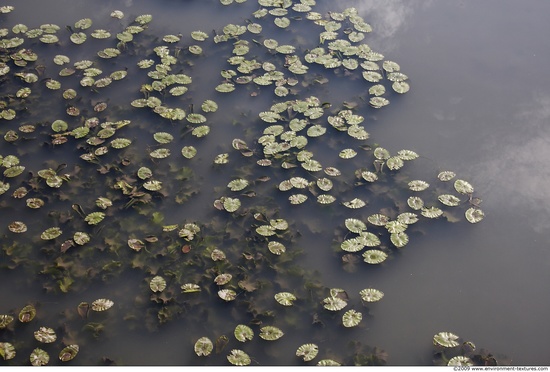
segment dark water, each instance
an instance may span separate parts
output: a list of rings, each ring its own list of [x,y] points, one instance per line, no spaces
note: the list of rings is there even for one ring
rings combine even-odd
[[[380,110],[362,109],[371,144],[379,143],[392,153],[408,148],[422,155],[403,171],[408,177],[433,180],[440,170],[452,170],[473,184],[486,218],[475,226],[461,218],[459,222],[425,221],[410,230],[411,242],[379,267],[359,263],[355,271],[343,269],[339,250],[345,217],[362,218],[393,202],[369,190],[340,187],[339,192],[369,199],[369,212],[358,212],[330,206],[293,206],[274,188],[287,174],[269,168],[249,170],[249,161],[230,147],[232,138],[244,138],[250,145],[263,127],[251,127],[251,119],[271,105],[274,95],[262,93],[250,98],[253,90],[224,96],[212,93],[231,49],[205,48],[205,56],[184,71],[193,77],[193,87],[179,103],[198,105],[207,98],[215,99],[222,109],[209,116],[210,135],[193,141],[181,129],[146,111],[116,113],[115,108],[139,97],[135,82],[123,82],[92,98],[113,104],[112,120],[131,119],[136,130],[122,133],[134,142],[124,155],[134,161],[127,170],[142,162],[163,177],[171,196],[154,202],[164,216],[163,224],[210,223],[210,232],[226,231],[224,237],[211,242],[228,253],[253,248],[250,218],[233,218],[211,206],[215,199],[227,194],[225,185],[231,178],[270,176],[272,181],[253,185],[258,198],[241,198],[244,208],[254,208],[259,199],[271,214],[287,219],[292,227],[286,243],[292,264],[284,263],[284,276],[267,267],[259,276],[265,288],[255,293],[274,293],[290,289],[303,293],[303,280],[315,279],[322,288],[344,288],[350,296],[350,307],[364,312],[361,327],[345,329],[339,325],[339,315],[322,313],[323,326],[309,324],[323,297],[285,308],[268,302],[265,296],[251,296],[260,312],[255,319],[285,330],[283,339],[271,343],[257,339],[242,345],[231,338],[235,325],[252,321],[245,304],[223,303],[215,294],[215,285],[197,301],[176,296],[179,311],[172,320],[159,325],[156,313],[161,306],[150,299],[149,278],[183,265],[185,259],[151,255],[150,268],[128,253],[127,238],[159,234],[160,226],[151,222],[150,210],[139,213],[123,208],[106,219],[110,225],[103,230],[94,230],[95,252],[77,259],[85,267],[117,261],[122,269],[86,276],[67,293],[59,293],[54,279],[40,274],[44,264],[60,255],[36,236],[60,220],[51,211],[71,212],[71,203],[78,203],[91,212],[99,190],[117,196],[111,187],[117,172],[109,171],[104,182],[96,170],[77,158],[82,152],[73,147],[63,150],[2,142],[2,155],[14,153],[33,171],[66,162],[68,172],[83,169],[75,178],[84,184],[78,194],[52,198],[47,210],[31,211],[9,197],[14,187],[2,196],[2,227],[17,218],[26,221],[30,232],[16,236],[3,227],[2,246],[16,249],[29,260],[10,271],[10,257],[2,255],[0,314],[15,314],[27,303],[37,304],[37,321],[0,331],[1,341],[12,342],[19,352],[13,364],[25,364],[32,348],[43,347],[54,358],[61,344],[41,346],[31,335],[41,325],[54,327],[65,343],[80,343],[82,351],[72,363],[86,365],[114,362],[123,365],[206,365],[227,364],[225,357],[231,348],[242,348],[260,365],[302,364],[294,355],[298,345],[314,341],[320,348],[319,358],[351,362],[350,341],[385,350],[388,365],[432,365],[432,336],[446,330],[517,365],[550,365],[548,354],[550,254],[548,250],[549,205],[547,156],[549,140],[548,41],[550,3],[539,1],[436,2],[432,1],[352,1],[318,2],[316,10],[322,13],[354,6],[374,30],[365,40],[374,50],[399,63],[410,79],[411,91],[401,96],[392,95],[392,104]],[[125,24],[140,14],[153,14],[153,21],[143,37],[216,30],[229,23],[244,23],[259,6],[255,1],[223,7],[215,1],[104,1],[99,4],[81,1],[50,1],[47,9],[30,0],[17,2],[15,12],[3,16],[1,27],[10,28],[19,22],[35,28],[44,23],[67,25],[87,16],[94,20],[93,28],[120,29],[108,15],[116,8],[125,12]],[[314,91],[324,103],[359,102],[365,94],[363,85],[330,74],[330,84]],[[335,156],[340,149],[350,146],[349,138],[335,137],[327,142],[309,141],[316,159],[346,172],[350,184],[357,166]],[[141,150],[157,148],[151,134],[162,129],[181,136],[169,146],[173,155],[153,163]],[[223,353],[200,359],[193,352],[194,341],[204,335],[214,340],[224,333],[232,340]],[[86,322],[77,316],[76,305],[98,298],[114,299],[116,306],[105,313],[91,313]],[[279,32],[280,40],[306,44],[311,35],[297,23],[284,31],[266,25],[265,32]],[[382,301],[365,308],[359,302],[357,292],[370,286],[386,293]],[[91,58],[86,46],[93,41],[92,54],[101,43],[89,39],[84,45],[71,49],[71,61]],[[44,116],[50,122],[64,113],[64,102],[55,101]],[[182,146],[193,143],[199,150],[196,159],[184,160],[179,153]],[[229,167],[213,167],[212,158],[225,151],[230,154]],[[95,339],[84,326],[90,322],[103,324],[103,331]],[[118,63],[136,74],[136,57],[130,56]],[[60,49],[36,46],[49,61]],[[170,283],[172,292],[188,280],[185,270],[179,283]],[[397,186],[388,191],[403,199],[404,191]],[[175,202],[171,195],[179,195],[185,202]],[[110,71],[108,60],[103,69]]]

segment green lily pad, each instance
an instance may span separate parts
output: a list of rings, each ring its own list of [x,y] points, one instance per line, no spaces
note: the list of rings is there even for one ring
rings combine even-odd
[[[481,221],[484,217],[484,212],[480,209],[476,207],[472,207],[468,209],[467,209],[465,213],[465,216],[469,223],[477,223]]]
[[[48,364],[50,359],[50,358],[47,352],[42,349],[38,348],[35,348],[32,352],[29,358],[31,365],[36,366],[43,366]]]
[[[364,262],[371,264],[379,264],[383,262],[387,259],[388,255],[384,252],[380,250],[372,249],[373,250],[369,250],[365,251],[362,255],[364,259]]]
[[[350,232],[357,233],[357,234],[367,229],[367,228],[366,224],[362,221],[354,218],[347,218],[345,221],[345,225]]]
[[[211,340],[207,337],[201,337],[195,342],[194,346],[194,350],[197,356],[206,356],[210,355],[213,349],[213,344]]]
[[[245,342],[253,339],[254,333],[252,329],[248,326],[243,324],[238,324],[240,325],[237,325],[234,331],[234,335],[237,340],[241,342]]]
[[[376,302],[382,299],[384,295],[385,294],[381,291],[373,288],[368,288],[361,290],[359,293],[361,297],[362,300],[366,302]]]
[[[306,362],[313,360],[318,354],[319,350],[318,346],[316,344],[308,343],[309,344],[304,344],[299,347],[296,352],[296,356],[298,357],[302,357],[302,359]]]
[[[165,279],[161,276],[156,276],[151,279],[151,280],[149,284],[151,291],[156,292],[161,292],[166,288],[167,284]]]
[[[237,349],[233,349],[227,357],[228,361],[233,365],[239,366],[243,366],[250,365],[251,361],[251,360],[248,354],[241,350]]]
[[[433,336],[433,341],[434,345],[443,347],[448,348],[459,346],[459,342],[455,341],[460,337],[452,333],[448,332],[439,332],[439,333]]]
[[[25,323],[32,321],[36,315],[36,310],[34,306],[32,305],[27,305],[18,313],[18,318],[20,322]]]
[[[362,318],[362,313],[352,309],[350,309],[343,314],[342,319],[342,324],[347,328],[354,327],[358,325],[361,322]]]
[[[218,291],[218,296],[225,301],[229,302],[235,300],[235,299],[237,295],[235,291],[230,289],[222,289]]]
[[[57,340],[57,336],[55,332],[52,328],[45,327],[41,327],[36,331],[34,332],[34,336],[37,341],[45,343],[51,343]]]
[[[85,217],[85,221],[90,225],[95,225],[102,221],[105,217],[105,213],[103,212],[92,212]]]
[[[182,154],[185,158],[190,159],[194,157],[196,155],[197,151],[195,147],[191,146],[184,146],[181,151]]]
[[[284,306],[292,306],[294,301],[296,300],[296,298],[292,293],[286,292],[280,292],[274,295],[275,299],[279,304],[280,304]]]
[[[103,298],[96,300],[92,302],[91,309],[94,311],[100,312],[105,311],[111,308],[114,304],[115,303],[111,300]]]
[[[469,358],[465,356],[460,355],[452,358],[448,360],[447,366],[473,366],[474,362]]]
[[[408,235],[404,232],[399,232],[397,233],[392,233],[390,236],[390,240],[395,247],[400,248],[404,247],[409,241],[409,239]]]
[[[7,327],[14,319],[14,317],[10,315],[7,315],[3,314],[1,315],[0,316],[0,329],[3,329]]]
[[[4,360],[9,360],[13,359],[16,355],[16,351],[14,347],[11,343],[7,342],[0,342],[0,357],[1,355]]]
[[[284,332],[278,328],[273,326],[265,326],[261,328],[260,329],[259,337],[265,340],[272,341],[280,339],[284,334]]]
[[[63,362],[67,362],[74,359],[78,353],[79,351],[79,346],[76,344],[70,344],[72,345],[68,345],[61,350],[59,354],[59,359]]]
[[[338,297],[331,296],[326,298],[323,301],[323,307],[328,310],[333,311],[338,311],[342,309],[346,306],[347,306],[347,302],[342,299]]]
[[[454,182],[454,187],[457,192],[468,195],[473,193],[474,189],[472,185],[468,182],[464,180],[458,179]]]
[[[61,229],[57,227],[53,227],[46,229],[41,235],[41,239],[46,240],[51,240],[56,238],[60,236],[62,233]]]

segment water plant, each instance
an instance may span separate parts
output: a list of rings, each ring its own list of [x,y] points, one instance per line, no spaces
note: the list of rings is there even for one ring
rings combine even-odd
[[[6,223],[8,233],[2,247],[6,269],[22,271],[41,278],[37,285],[52,297],[80,293],[100,283],[116,283],[130,272],[139,274],[137,304],[124,315],[124,324],[153,332],[176,320],[192,325],[205,323],[202,317],[212,308],[229,309],[222,325],[212,325],[219,338],[188,336],[195,354],[221,364],[248,365],[255,361],[251,343],[274,349],[282,337],[310,332],[309,322],[299,321],[316,314],[314,324],[330,322],[346,328],[361,327],[364,313],[347,307],[360,304],[368,308],[385,296],[379,289],[365,288],[357,295],[323,284],[324,278],[299,259],[306,248],[301,241],[303,221],[298,217],[306,209],[330,216],[329,237],[315,254],[336,254],[340,263],[387,266],[413,238],[414,227],[442,217],[454,221],[459,209],[470,224],[485,218],[471,184],[447,170],[423,181],[408,173],[408,163],[419,159],[417,152],[406,148],[393,153],[372,141],[368,129],[370,118],[414,88],[398,63],[373,50],[365,41],[372,29],[355,8],[319,14],[314,0],[258,0],[258,7],[243,24],[226,24],[211,32],[197,30],[184,34],[154,35],[155,14],[144,14],[131,18],[118,9],[110,12],[109,27],[93,29],[94,17],[69,22],[66,35],[57,24],[30,26],[19,23],[0,29],[0,122],[5,140],[0,159],[4,179],[0,180],[0,200],[15,211]],[[59,318],[65,337],[56,360],[40,347],[23,357],[15,352],[21,340],[7,330],[14,326],[15,313],[0,315],[1,357],[35,365],[72,361],[78,355],[94,352],[83,342],[86,334],[103,338],[104,322],[122,302],[114,297],[81,302]],[[316,365],[381,364],[381,352],[375,351],[362,358],[359,354],[323,355]],[[317,358],[322,337],[312,331],[309,342],[296,346],[296,357],[307,363]],[[330,82],[344,79],[364,93],[345,102],[329,93]],[[57,329],[40,326],[33,336],[41,343],[59,343]],[[19,323],[32,322],[36,315],[35,305],[26,305],[18,314]],[[454,335],[444,332],[433,337],[438,346],[455,347]],[[216,61],[220,70],[205,72],[200,69],[208,57]],[[210,88],[197,84],[205,75],[216,76]],[[39,246],[40,254],[21,247],[19,241],[28,242]],[[234,97],[247,102],[246,109],[232,110]],[[15,6],[1,6],[1,18],[16,10]],[[221,0],[215,10],[242,2]],[[85,323],[76,333],[72,314]],[[458,355],[448,362],[454,365],[469,362]],[[235,339],[223,335],[228,323]],[[293,27],[306,29],[298,39]]]

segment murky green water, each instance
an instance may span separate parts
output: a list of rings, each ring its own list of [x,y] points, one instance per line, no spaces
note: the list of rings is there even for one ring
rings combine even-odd
[[[384,80],[390,105],[377,110],[369,105],[369,83],[361,75],[362,69],[327,68],[303,60],[307,51],[319,46],[321,27],[306,18],[306,13],[289,8],[290,27],[282,28],[272,23],[278,14],[256,18],[251,14],[265,7],[252,0],[225,6],[216,1],[104,1],[100,5],[82,1],[51,1],[44,10],[35,0],[17,1],[13,12],[0,15],[0,25],[12,39],[14,25],[25,24],[31,29],[49,23],[60,25],[59,42],[49,45],[26,37],[23,45],[0,51],[11,72],[3,76],[0,101],[17,112],[14,120],[0,119],[2,137],[11,129],[20,137],[14,141],[1,140],[0,156],[16,155],[25,169],[21,175],[1,179],[11,186],[1,197],[0,313],[16,317],[28,303],[36,307],[36,318],[26,324],[15,320],[0,332],[0,342],[13,344],[17,355],[4,365],[26,365],[35,347],[50,353],[50,364],[62,364],[57,357],[64,345],[77,344],[81,348],[72,365],[227,365],[231,349],[247,352],[253,365],[311,365],[329,359],[345,364],[432,365],[434,356],[433,335],[449,331],[477,345],[476,354],[492,353],[500,364],[547,365],[549,257],[546,155],[548,139],[547,50],[542,47],[549,28],[544,16],[550,10],[546,2],[501,2],[361,1],[319,2],[314,8],[326,20],[351,7],[374,29],[361,42],[399,64],[412,90],[401,96]],[[172,71],[193,78],[185,94],[172,98],[166,90],[150,92],[166,105],[205,115],[209,134],[199,138],[191,132],[196,126],[185,119],[169,121],[148,108],[131,107],[130,102],[146,97],[139,88],[154,81],[136,64],[143,59],[161,60],[153,48],[164,44],[175,58]],[[368,223],[368,231],[377,235],[389,259],[378,265],[367,265],[360,254],[341,251],[340,243],[355,236],[343,223],[349,217],[363,221],[376,212],[394,219],[402,212],[416,212],[421,220],[406,229],[410,242],[397,249],[386,228]],[[303,169],[294,147],[266,156],[260,138],[269,125],[287,125],[295,117],[326,127],[327,133],[317,137],[296,131],[309,139],[305,147],[322,166],[339,169],[339,177]],[[227,62],[238,39],[250,41],[246,59],[272,63],[292,81],[278,81],[290,91],[284,98],[274,94],[275,85],[237,84],[234,93],[220,93],[214,89],[225,80],[219,71],[234,69],[239,75],[262,75],[262,67],[246,74]],[[421,155],[396,172],[385,168],[372,185],[356,175],[356,170],[375,170],[373,150],[381,145],[393,155],[405,148]],[[60,78],[59,70],[81,60],[92,60],[103,76],[123,69],[129,76],[104,88],[81,87],[82,71]],[[85,141],[99,134],[100,125],[83,138],[51,130],[52,121],[64,119],[70,131],[94,116],[101,123],[131,121],[100,144]],[[318,96],[322,117],[310,119],[293,109],[281,111],[286,120],[268,124],[257,116],[275,103],[302,99]],[[486,218],[472,225],[464,217],[469,198],[456,192],[452,182],[439,182],[437,174],[448,169],[473,185]],[[361,141],[333,128],[326,119],[347,107],[364,118],[362,124],[371,137]],[[117,46],[116,36],[143,13],[154,18],[132,41],[118,47],[122,54],[112,59],[99,58],[96,51]],[[291,74],[289,57],[262,46],[267,37],[297,47],[296,53],[309,68],[307,74]],[[323,177],[332,179],[334,187],[325,193],[316,186],[280,192],[279,183],[292,177],[304,177],[309,183]],[[249,32],[224,42],[213,42],[227,24],[246,25],[257,22],[263,26],[260,35]],[[414,194],[445,211],[442,217],[430,220],[407,206],[407,198]],[[75,21],[89,17],[93,22],[84,45],[76,45],[69,40]],[[322,306],[332,287],[347,291],[346,308],[331,312]],[[78,304],[104,298],[115,302],[109,310],[78,315]],[[136,172],[145,165],[162,184],[161,191],[146,190]],[[199,337],[209,337],[218,346],[209,357],[198,357],[192,348]],[[60,188],[50,186],[37,174],[41,169],[59,169],[59,175],[68,175]],[[22,48],[33,49],[39,60],[17,67],[9,55]],[[295,355],[300,344],[316,343],[319,355],[307,364]],[[282,218],[290,227],[266,238],[256,228]],[[232,334],[237,324],[249,324],[256,336],[241,344]],[[33,337],[39,327],[52,327],[58,339],[46,345]],[[360,290],[373,287],[384,292],[383,300],[372,303],[361,301]],[[363,313],[358,327],[343,327],[342,314],[351,309]],[[261,327],[280,327],[285,336],[273,342],[259,337]],[[222,197],[239,199],[241,206],[231,213],[213,206]],[[460,207],[444,207],[436,197],[450,192],[463,198]],[[291,291],[297,298],[292,307],[279,305],[273,295]],[[413,193],[406,184],[416,178],[430,183],[429,190]],[[67,245],[76,232],[86,232],[92,239],[84,245]],[[153,293],[149,284],[156,275],[166,279],[166,289]],[[50,241],[39,237],[49,227],[59,227],[64,233]],[[241,191],[230,191],[228,181],[245,178],[250,184]],[[283,243],[287,251],[277,256],[267,248],[268,240]],[[25,84],[13,72],[37,73],[38,82]],[[24,221],[28,232],[17,234],[7,230],[12,221]],[[192,222],[201,229],[195,236],[184,238],[181,229]],[[84,216],[101,211],[106,217],[96,225],[87,224]],[[305,203],[293,206],[287,198],[294,192],[309,196]],[[113,36],[102,41],[89,36],[95,29],[107,29]],[[108,144],[116,137],[132,140],[129,147],[117,149]],[[26,207],[26,198],[40,198],[46,203],[39,210]],[[203,112],[200,104],[209,99],[219,104],[217,112]],[[355,210],[341,204],[356,197],[368,204]],[[234,301],[223,301],[218,294],[219,289],[235,290]],[[72,62],[63,67],[51,62],[57,54],[67,55]],[[152,135],[166,131],[175,139],[162,145]],[[181,155],[183,146],[194,146],[198,154],[190,160]],[[216,285],[214,278],[225,272],[234,276],[228,284]],[[128,239],[141,239],[146,247],[136,252],[128,246]],[[355,26],[344,20],[339,38],[347,38]],[[242,139],[253,153],[234,149],[232,139]],[[316,203],[318,194],[331,194],[337,200],[329,204]],[[350,160],[339,157],[340,151],[351,147],[359,154]],[[199,293],[181,293],[183,283],[198,284]],[[25,100],[14,96],[21,87],[30,87],[33,93]],[[227,259],[215,262],[210,255],[214,247],[223,251]],[[210,36],[202,43],[189,37],[197,29]],[[161,147],[171,154],[161,160],[148,155]],[[104,210],[95,204],[100,195],[114,202]],[[167,34],[182,35],[174,45],[161,41]],[[62,83],[60,91],[46,88],[48,78]],[[63,100],[62,91],[75,88],[76,99]],[[11,195],[20,186],[30,192],[19,200]],[[213,164],[217,154],[228,154],[228,164]],[[202,55],[188,53],[189,45],[201,45]],[[68,105],[81,109],[78,116],[67,115]],[[107,102],[106,111],[93,112],[98,102]],[[126,15],[120,20],[109,15],[117,8]],[[31,134],[20,130],[26,123],[36,126]],[[257,160],[270,158],[272,166],[259,166]],[[66,143],[51,144],[56,137],[67,137]],[[95,152],[90,162],[80,156]],[[108,153],[95,153],[103,145]],[[333,53],[343,61],[343,52]]]

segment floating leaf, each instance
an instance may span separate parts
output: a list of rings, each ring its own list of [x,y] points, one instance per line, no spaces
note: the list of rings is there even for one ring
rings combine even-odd
[[[465,213],[465,216],[469,223],[477,223],[481,221],[484,217],[484,213],[481,209],[474,207],[470,207],[472,208],[467,209]]]
[[[85,217],[85,221],[90,225],[95,225],[102,221],[105,217],[105,213],[103,212],[92,212]]]
[[[48,364],[50,358],[47,352],[39,348],[35,348],[32,352],[29,359],[32,365],[35,366],[43,366]]]
[[[317,364],[317,366],[340,366],[341,364],[331,359],[322,359],[324,360],[320,360]]]
[[[241,350],[235,349],[233,349],[227,357],[228,361],[233,365],[242,366],[250,365],[251,361],[250,356],[249,358],[248,354]]]
[[[41,342],[46,343],[50,343],[54,342],[57,338],[55,332],[52,328],[44,327],[40,327],[39,330],[35,331],[34,334],[35,339]]]
[[[317,355],[319,350],[317,345],[315,344],[310,343],[308,344],[304,344],[299,347],[296,352],[296,356],[298,357],[302,357],[305,362],[310,361],[314,359]]]
[[[471,194],[475,191],[474,190],[473,186],[468,182],[464,180],[458,179],[454,182],[454,187],[456,191],[462,194]]]
[[[0,355],[4,360],[8,360],[12,359],[16,356],[16,352],[14,347],[11,343],[7,342],[0,342]]]
[[[368,204],[364,202],[364,201],[358,198],[354,198],[354,199],[341,203],[345,206],[351,209],[355,209],[362,208],[366,205]]]
[[[390,236],[390,239],[394,246],[398,248],[402,248],[403,247],[407,244],[409,240],[408,235],[404,232],[400,232],[396,233],[392,233]]]
[[[358,325],[361,322],[362,318],[362,313],[355,311],[357,310],[350,309],[343,314],[342,318],[342,322],[345,327],[354,327]]]
[[[354,233],[359,233],[367,229],[367,227],[365,223],[360,220],[353,218],[347,218],[345,221],[345,225],[349,231],[353,232]]]
[[[259,336],[263,339],[265,340],[272,341],[276,340],[282,337],[285,334],[279,328],[272,326],[265,326],[260,329],[260,331]]]
[[[408,183],[409,188],[413,191],[422,191],[428,188],[430,184],[425,181],[419,180],[413,180]]]
[[[473,361],[469,358],[465,356],[460,355],[452,358],[448,360],[447,366],[472,366],[474,365]]]
[[[231,213],[234,212],[240,208],[241,204],[240,200],[236,198],[224,197],[222,201],[223,202],[223,206],[226,211]]]
[[[300,204],[304,203],[307,199],[307,196],[303,194],[294,194],[289,197],[290,204]]]
[[[379,264],[383,262],[387,259],[388,255],[384,252],[380,250],[378,250],[372,249],[374,250],[369,250],[365,251],[362,255],[364,258],[364,262],[371,264]]]
[[[201,337],[195,342],[194,346],[194,350],[197,356],[206,356],[210,355],[213,349],[213,344],[211,340],[207,337]]]
[[[0,315],[0,329],[3,329],[7,327],[14,319],[14,317],[10,315]]]
[[[227,301],[227,302],[235,300],[236,296],[237,295],[235,291],[230,289],[223,289],[218,291],[218,296],[225,301]]]
[[[294,300],[295,302],[296,298],[292,293],[286,292],[280,292],[274,295],[275,299],[279,304],[280,304],[284,306],[292,306]]]
[[[385,226],[389,221],[390,220],[388,216],[381,214],[374,214],[367,217],[368,222],[376,226]]]
[[[447,206],[456,206],[460,205],[461,201],[459,198],[453,195],[449,194],[443,194],[438,196],[438,200],[443,204]]]
[[[237,340],[241,342],[245,342],[248,340],[252,340],[254,335],[254,333],[252,329],[246,325],[242,324],[238,324],[240,325],[237,325],[234,331],[234,335]]]
[[[224,285],[228,283],[232,278],[232,275],[228,273],[224,273],[224,274],[217,275],[214,279],[214,282],[218,285]]]
[[[407,200],[407,204],[410,205],[408,206],[415,210],[419,210],[423,208],[424,204],[423,200],[419,197],[415,197],[417,196],[413,197],[409,197]]]
[[[323,305],[325,309],[332,311],[338,311],[342,309],[346,306],[347,306],[347,302],[342,299],[338,297],[335,297],[331,296],[326,298],[323,301],[324,305]]]
[[[439,332],[439,333],[433,336],[433,341],[434,345],[443,347],[448,348],[459,346],[459,342],[455,341],[460,337],[452,333],[448,332]]]
[[[96,300],[92,302],[91,309],[94,311],[99,311],[97,312],[105,311],[111,308],[114,304],[114,302],[108,299],[102,298]]]
[[[18,318],[20,322],[25,323],[32,321],[36,315],[36,310],[34,306],[32,305],[27,305],[18,313]]]
[[[230,181],[227,186],[232,191],[240,191],[247,187],[249,183],[247,180],[243,179],[236,179],[231,181]]]
[[[170,150],[166,148],[160,148],[153,151],[149,154],[152,158],[162,159],[167,157],[170,156]]]
[[[162,292],[166,287],[166,280],[161,276],[156,276],[151,279],[151,280],[149,284],[151,291],[156,292]]]
[[[191,146],[184,146],[181,151],[182,154],[185,158],[190,159],[194,157],[196,155],[197,151],[195,147]]]
[[[196,284],[190,283],[185,283],[187,284],[183,284],[180,288],[182,289],[182,293],[191,293],[200,292],[201,290],[200,286]]]
[[[61,229],[57,227],[53,227],[46,229],[41,235],[41,239],[46,240],[51,240],[56,238],[60,236],[62,233]]]
[[[385,294],[381,291],[373,288],[368,288],[361,290],[359,293],[363,301],[368,302],[376,302],[382,299],[384,295]]]
[[[286,252],[286,248],[282,243],[274,241],[270,241],[269,243],[268,241],[268,248],[271,253],[276,255],[280,255]]]
[[[454,178],[456,175],[454,172],[450,171],[443,171],[438,174],[438,179],[445,182],[450,180]]]
[[[443,211],[439,208],[435,207],[431,206],[433,207],[424,207],[421,209],[421,213],[424,217],[431,218],[436,218],[440,217],[443,213]]]
[[[75,358],[79,351],[79,346],[75,344],[71,344],[62,349],[59,354],[59,358],[62,362],[66,362],[71,360]]]

